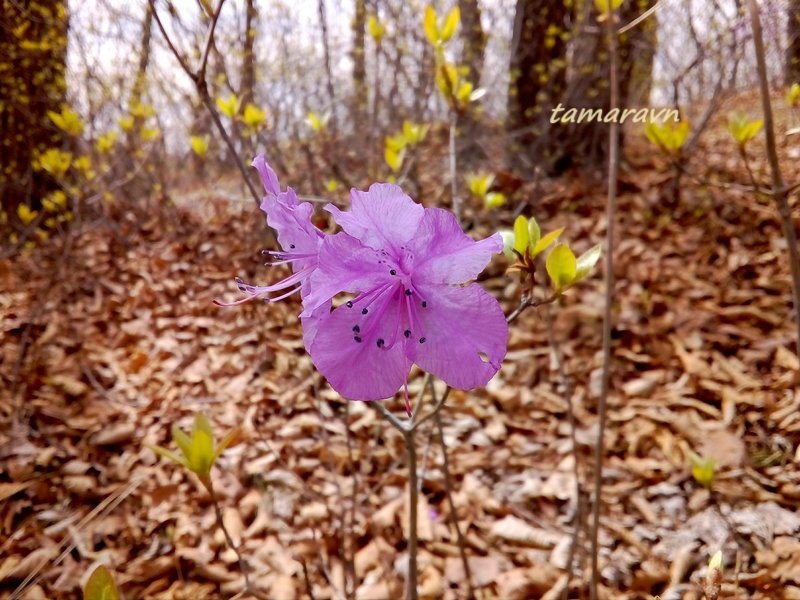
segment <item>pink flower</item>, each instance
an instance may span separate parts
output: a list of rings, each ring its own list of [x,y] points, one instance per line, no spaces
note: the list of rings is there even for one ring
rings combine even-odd
[[[499,368],[506,352],[508,327],[499,303],[476,283],[469,283],[484,269],[492,254],[504,249],[499,233],[477,243],[465,234],[450,211],[419,206],[395,184],[373,184],[367,192],[351,191],[351,211],[344,212],[329,204],[326,208],[344,232],[324,238],[319,249],[317,268],[312,274],[310,292],[305,296],[303,316],[311,316],[342,292],[354,295],[320,322],[308,348],[315,365],[340,395],[353,400],[374,400],[392,397],[406,382],[412,363],[437,376],[455,388],[469,389],[486,384]]]
[[[310,291],[310,276],[317,267],[318,253],[325,234],[312,223],[313,206],[308,202],[300,202],[295,191],[291,187],[282,193],[276,174],[267,162],[263,155],[257,155],[252,164],[258,171],[266,192],[260,207],[267,214],[267,224],[276,231],[281,250],[264,252],[277,258],[271,265],[291,264],[293,273],[282,280],[266,286],[249,285],[237,277],[235,282],[246,297],[231,303],[214,302],[222,306],[229,306],[243,303],[258,298],[271,302],[281,300],[299,291],[304,298]],[[319,321],[327,316],[330,307],[323,304],[314,311],[303,317],[304,339],[307,348],[312,339]]]

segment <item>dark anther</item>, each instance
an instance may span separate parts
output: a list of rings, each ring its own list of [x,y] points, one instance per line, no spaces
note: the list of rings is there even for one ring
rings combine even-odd
[[[368,310],[367,308],[363,308],[361,312],[362,315],[364,315],[368,314]]]
[[[425,301],[422,302],[422,307],[425,308],[427,307],[427,302]]]
[[[411,335],[411,331],[408,329],[407,328],[404,332],[404,336],[407,338],[409,338]]]
[[[354,336],[354,341],[358,343],[360,343],[362,342],[362,338],[358,336]]]
[[[390,275],[394,276],[395,274],[396,276],[396,271],[395,269],[391,269],[390,271]]]
[[[360,328],[358,325],[354,325],[352,329],[352,330],[354,333],[358,333],[360,332]]]
[[[410,289],[406,289],[405,292],[405,293],[407,296],[411,296],[412,295],[412,291]]]
[[[290,249],[295,249],[295,245],[294,244],[290,244]]]
[[[348,308],[352,308],[353,307],[353,303],[352,301],[349,301],[345,303]]]
[[[382,338],[378,338],[376,342],[378,348],[382,348],[383,347],[385,343],[383,339]]]
[[[421,339],[420,337],[419,343],[421,344],[425,343],[426,339],[427,338],[423,337]]]

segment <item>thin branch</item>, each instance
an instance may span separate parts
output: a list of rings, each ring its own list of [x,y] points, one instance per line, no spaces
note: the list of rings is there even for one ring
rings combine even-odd
[[[605,295],[603,322],[602,351],[602,380],[598,408],[598,429],[594,460],[594,492],[593,515],[591,530],[591,574],[590,593],[592,600],[598,600],[599,566],[598,548],[602,483],[602,470],[604,442],[604,433],[606,424],[607,402],[610,384],[611,356],[611,326],[614,286],[613,257],[617,183],[619,164],[619,146],[618,124],[611,122],[609,129],[608,182],[606,216]],[[617,67],[618,56],[615,20],[615,16],[612,11],[608,16],[606,25],[609,54],[609,75],[610,107],[618,106],[619,90]]]
[[[457,170],[456,139],[458,115],[455,110],[451,110],[449,133],[449,163],[451,186],[452,204],[453,212],[459,224],[461,223],[461,199],[458,193],[457,178]]]
[[[264,600],[268,600],[265,596],[253,588],[250,581],[248,571],[248,566],[237,544],[235,544],[224,521],[219,502],[214,489],[212,481],[210,477],[202,477],[201,482],[208,492],[213,506],[216,519],[218,525],[223,532],[226,541],[229,547],[233,550],[237,557],[242,574],[244,578],[245,586],[245,591],[255,597]]]
[[[784,184],[777,153],[774,129],[774,122],[769,92],[769,87],[765,59],[765,53],[760,20],[756,0],[748,0],[748,6],[750,11],[764,117],[764,127],[768,162],[770,167],[772,178],[773,197],[777,208],[787,244],[793,285],[794,314],[796,330],[796,354],[800,359],[800,256],[790,208],[788,202],[787,193],[779,191],[784,188]]]
[[[205,77],[206,73],[208,60],[213,43],[215,31],[220,15],[225,0],[220,0],[212,17],[211,23],[207,35],[204,50],[202,56],[201,63],[196,75],[196,81],[205,81]]]
[[[578,447],[576,431],[577,427],[572,396],[573,390],[572,383],[565,370],[563,358],[554,329],[554,319],[549,306],[546,311],[546,318],[548,343],[552,351],[555,360],[557,373],[560,379],[567,408],[568,423],[570,428],[570,437],[573,460],[573,476],[575,480],[575,512],[573,526],[573,533],[568,554],[566,567],[567,581],[571,580],[573,575],[573,563],[579,540],[581,530],[583,501],[581,492]],[[568,598],[569,585],[566,585],[562,596],[564,600]]]
[[[417,585],[417,563],[418,495],[417,460],[415,441],[415,435],[413,431],[406,431],[403,436],[407,451],[409,475],[409,507],[408,516],[409,520],[408,537],[408,564],[406,600],[417,600],[418,596]]]
[[[654,13],[659,7],[661,3],[661,0],[658,0],[652,7],[630,22],[616,30],[618,36],[634,28]]]
[[[223,4],[225,0],[220,0],[210,23],[200,67],[197,71],[193,71],[177,49],[167,33],[155,7],[155,0],[149,0],[157,25],[169,48],[181,67],[194,83],[201,101],[208,111],[237,166],[257,206],[261,205],[261,198],[252,181],[245,165],[241,159],[230,136],[221,121],[214,106],[208,91],[208,86],[205,75],[210,48],[213,44],[213,37]]]
[[[452,497],[453,487],[452,475],[450,471],[447,447],[445,442],[441,414],[437,411],[435,414],[435,424],[439,443],[442,449],[443,463],[443,467],[445,478],[445,490],[449,508],[449,515],[451,523],[456,533],[457,543],[466,581],[468,597],[471,600],[475,599],[475,592],[472,581],[472,576],[468,558],[466,554],[465,541],[458,522],[458,517],[456,507]]]

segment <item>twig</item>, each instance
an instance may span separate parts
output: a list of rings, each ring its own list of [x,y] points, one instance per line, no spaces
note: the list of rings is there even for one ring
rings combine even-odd
[[[346,443],[348,465],[351,472],[352,485],[348,518],[349,518],[349,529],[345,527],[344,537],[346,534],[345,543],[345,565],[350,581],[350,586],[345,585],[345,595],[349,598],[354,598],[357,586],[354,556],[355,552],[355,545],[353,539],[353,532],[355,525],[355,509],[357,501],[357,491],[359,487],[357,467],[356,462],[354,459],[352,437],[349,425],[350,403],[345,401],[345,410],[344,419]]]
[[[253,596],[261,600],[268,600],[268,598],[253,588],[250,581],[248,571],[248,567],[239,547],[233,540],[224,521],[219,502],[214,489],[212,481],[210,477],[201,477],[201,482],[209,494],[213,506],[216,519],[218,525],[223,532],[226,541],[229,547],[233,550],[237,557],[242,574],[244,578],[245,586],[245,591],[249,593]]]
[[[451,186],[452,204],[453,212],[460,225],[461,222],[461,199],[458,193],[457,178],[457,169],[456,140],[458,113],[454,110],[450,110],[449,144],[449,163]]]
[[[594,460],[594,499],[591,532],[591,571],[590,594],[592,600],[598,600],[599,567],[598,546],[602,484],[603,442],[606,421],[607,403],[610,381],[611,355],[611,324],[614,290],[613,255],[617,181],[619,165],[618,148],[619,140],[617,123],[611,122],[609,129],[608,182],[606,217],[605,296],[603,322],[602,351],[603,360],[601,389],[598,404],[598,429]],[[614,12],[609,12],[607,22],[607,38],[609,53],[609,106],[614,107],[618,105],[619,89],[617,67],[617,42]]]
[[[573,534],[569,549],[566,570],[568,583],[572,578],[573,574],[573,564],[581,530],[583,501],[581,491],[579,465],[579,457],[576,432],[577,428],[572,395],[572,383],[565,370],[563,359],[557,339],[555,335],[552,313],[548,304],[546,316],[548,343],[555,359],[557,372],[562,385],[567,411],[573,459],[573,475],[575,479],[575,509]],[[569,584],[564,588],[563,599],[567,600],[568,596]]]
[[[777,208],[787,244],[793,285],[794,314],[796,329],[796,354],[800,359],[800,250],[798,250],[797,241],[790,209],[786,192],[781,191],[784,187],[775,141],[774,125],[765,60],[765,53],[760,20],[756,0],[748,0],[748,5],[751,18],[753,35],[764,117],[767,156],[772,178],[773,197]]]
[[[468,597],[471,600],[475,599],[475,591],[473,586],[470,565],[466,554],[465,541],[459,525],[457,511],[452,496],[453,486],[452,475],[449,468],[449,462],[446,443],[445,442],[441,414],[437,411],[435,414],[435,424],[439,443],[442,447],[443,467],[445,478],[445,490],[449,508],[449,515],[451,523],[456,533],[457,543],[466,581]]]
[[[225,0],[220,0],[214,13],[210,24],[205,46],[201,61],[201,65],[197,71],[193,71],[177,49],[166,31],[155,7],[155,0],[149,0],[157,25],[169,48],[181,67],[194,83],[200,99],[207,110],[224,141],[240,172],[257,206],[261,205],[261,198],[254,185],[245,166],[240,157],[232,140],[223,125],[211,100],[206,79],[206,68],[210,49],[213,44],[213,38],[216,26]]]
[[[409,475],[409,508],[408,517],[409,521],[408,536],[408,564],[406,600],[417,600],[418,596],[417,585],[417,545],[418,513],[417,460],[414,431],[405,431],[403,436],[407,451]]]
[[[124,486],[116,490],[102,501],[90,512],[80,520],[76,526],[77,531],[83,529],[94,519],[99,516],[106,516],[113,510],[144,481],[144,477],[138,476]],[[11,594],[10,600],[19,600],[29,584],[38,581],[41,570],[48,564],[55,566],[61,563],[75,548],[74,540],[61,553],[53,562],[45,558],[37,565]],[[58,546],[64,545],[63,540]]]

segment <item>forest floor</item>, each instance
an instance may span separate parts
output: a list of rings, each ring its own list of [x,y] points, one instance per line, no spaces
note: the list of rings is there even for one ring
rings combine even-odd
[[[64,248],[59,240],[0,264],[0,597],[7,598],[26,581],[21,598],[75,598],[93,564],[107,563],[127,598],[231,598],[243,588],[237,560],[215,523],[213,506],[193,475],[151,451],[149,444],[175,449],[169,430],[174,423],[187,431],[197,411],[207,414],[219,435],[240,426],[241,441],[223,453],[212,473],[225,521],[250,564],[253,583],[271,600],[343,598],[352,565],[359,600],[397,599],[402,596],[408,481],[402,437],[368,404],[343,402],[319,377],[304,351],[298,320],[299,300],[219,308],[212,300],[236,298],[233,276],[264,284],[279,274],[263,266],[264,218],[247,199],[232,203],[210,189],[189,203],[124,212],[86,227]],[[669,200],[670,175],[642,141],[632,140],[620,186],[612,379],[603,481],[600,567],[603,599],[702,598],[700,585],[710,556],[721,548],[725,567],[722,598],[800,599],[800,411],[787,253],[773,205],[743,192],[701,185],[685,177],[678,202]],[[603,268],[550,310],[529,308],[511,328],[507,359],[486,389],[451,393],[442,414],[456,509],[479,598],[560,598],[569,582],[569,598],[587,598],[588,551],[587,503],[597,423]],[[467,591],[446,496],[441,447],[432,420],[420,431],[420,587],[424,598],[465,598]],[[577,252],[604,240],[604,185],[575,177],[522,187],[515,195],[548,231],[562,226]],[[509,312],[519,302],[520,288],[497,256],[482,279]],[[747,184],[731,144],[704,156],[705,173],[718,180]],[[716,460],[716,479],[710,492],[692,479],[688,450]],[[491,232],[490,221],[511,223],[511,210],[490,217],[471,206],[477,237]],[[570,581],[566,569],[577,514],[580,532]],[[573,453],[566,398],[574,406],[576,448]],[[548,341],[549,318],[566,379]],[[401,398],[386,405],[402,415]]]

